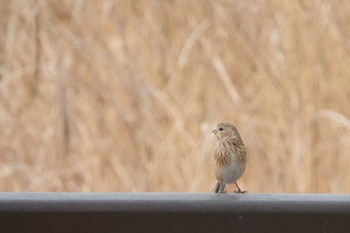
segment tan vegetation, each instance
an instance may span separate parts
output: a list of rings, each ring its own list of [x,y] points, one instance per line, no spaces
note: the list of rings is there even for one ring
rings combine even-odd
[[[78,1],[58,0],[2,0],[0,6],[0,128],[0,191],[83,191],[104,192],[127,191],[178,192],[209,192],[215,182],[213,163],[215,139],[211,131],[218,122],[229,121],[237,126],[249,150],[248,168],[238,183],[242,189],[255,193],[310,192],[343,193],[350,192],[350,106],[350,43],[349,24],[350,1],[310,0],[288,1],[266,0],[175,1],[163,0]]]

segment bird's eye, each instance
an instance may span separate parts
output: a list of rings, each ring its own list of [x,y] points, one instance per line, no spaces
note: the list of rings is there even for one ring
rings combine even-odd
[[[223,131],[224,130],[221,126],[219,129],[219,131]]]

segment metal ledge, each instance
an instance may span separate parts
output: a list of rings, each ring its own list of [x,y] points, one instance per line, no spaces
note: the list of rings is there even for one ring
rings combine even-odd
[[[77,233],[84,232],[98,233],[103,232],[270,232],[350,232],[350,195],[300,194],[206,194],[192,193],[0,193],[0,232],[73,232]]]

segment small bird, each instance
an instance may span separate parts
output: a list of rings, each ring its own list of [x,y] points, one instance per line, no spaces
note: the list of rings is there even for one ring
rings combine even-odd
[[[217,128],[212,131],[216,136],[217,140],[217,147],[214,154],[214,158],[216,167],[216,171],[215,174],[218,181],[217,182],[212,191],[214,193],[225,193],[225,188],[226,184],[234,183],[238,190],[236,193],[244,193],[247,191],[242,191],[237,184],[236,181],[241,177],[245,170],[246,166],[247,150],[242,140],[238,131],[235,126],[229,123],[221,123],[217,125]]]

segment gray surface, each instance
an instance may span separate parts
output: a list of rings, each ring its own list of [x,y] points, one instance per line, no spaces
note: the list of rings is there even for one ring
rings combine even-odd
[[[199,193],[0,193],[0,232],[73,232],[77,233],[84,232],[170,232],[320,232],[350,232],[350,195],[298,194],[221,194]]]
[[[235,210],[243,210],[253,212],[276,211],[290,212],[297,211],[308,212],[323,211],[327,211],[331,210],[337,212],[350,211],[350,195],[303,194],[223,194],[189,193],[0,193],[0,211],[85,211],[152,211],[164,211],[168,212],[175,211],[203,211],[214,210],[220,212],[229,212]]]

